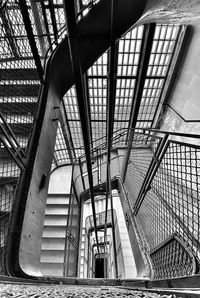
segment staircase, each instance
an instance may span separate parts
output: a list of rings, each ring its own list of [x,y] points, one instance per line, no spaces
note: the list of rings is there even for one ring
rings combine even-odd
[[[44,228],[42,238],[41,252],[41,256],[40,260],[41,264],[40,270],[43,275],[49,275],[64,276],[64,263],[68,262],[67,263],[69,273],[73,275],[73,264],[75,263],[77,242],[75,239],[77,237],[78,215],[78,206],[75,204],[71,205],[72,207],[73,213],[69,211],[70,195],[62,195],[48,195],[46,206],[44,222]],[[68,238],[71,241],[67,241]],[[68,229],[66,228],[68,225]]]

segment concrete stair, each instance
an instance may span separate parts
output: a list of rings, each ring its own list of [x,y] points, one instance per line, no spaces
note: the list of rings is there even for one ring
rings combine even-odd
[[[70,243],[66,248],[66,239],[67,231],[70,232],[73,237],[76,238],[78,223],[78,207],[72,203],[73,210],[73,214],[68,214],[69,210],[69,195],[64,194],[59,196],[53,195],[49,195],[47,199],[45,214],[43,235],[42,236],[41,254],[40,261],[40,269],[43,275],[49,275],[64,276],[64,266],[65,258],[67,261],[68,272],[75,261],[75,256],[76,248]],[[67,222],[68,224],[68,231],[67,228]]]

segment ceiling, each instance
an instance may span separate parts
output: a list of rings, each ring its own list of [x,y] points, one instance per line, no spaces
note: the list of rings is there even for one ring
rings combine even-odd
[[[152,30],[150,25],[146,24],[133,28],[114,43],[116,48],[115,55],[114,70],[110,68],[111,50],[106,51],[83,76],[86,94],[90,127],[89,131],[92,149],[105,147],[107,142],[108,122],[109,82],[110,77],[114,77],[114,101],[112,107],[113,114],[112,147],[127,146],[129,135],[129,129],[134,127],[141,128],[155,128],[157,124],[163,104],[166,100],[166,92],[169,86],[171,75],[175,66],[182,33],[186,29],[182,26],[154,24],[153,34],[150,47],[147,41]],[[39,87],[43,77],[45,59],[68,32],[66,26],[63,4],[63,0],[51,0],[19,1],[10,0],[2,2],[0,9],[1,13],[0,22],[0,67],[1,71],[0,90],[0,99],[1,117],[12,132],[21,149],[26,152],[30,137],[32,125],[36,116]],[[80,157],[85,155],[83,137],[75,84],[67,92],[63,98],[58,126],[52,169],[62,164],[77,162]],[[76,16],[78,21],[99,1],[83,0],[76,0]],[[135,114],[134,106],[138,99],[139,90],[141,95],[139,101],[138,110]],[[149,62],[144,65],[145,56]],[[27,25],[30,21],[31,30]],[[143,77],[143,85],[140,83]]]

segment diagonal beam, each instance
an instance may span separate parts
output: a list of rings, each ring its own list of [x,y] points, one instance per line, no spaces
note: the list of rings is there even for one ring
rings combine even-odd
[[[85,94],[87,103],[87,109],[89,110],[87,110],[89,121],[89,127],[90,131],[89,131],[91,143],[91,146],[93,146],[92,128],[91,122],[92,124],[91,117],[90,102],[89,92],[88,79],[87,73],[86,72],[83,76],[84,86],[85,90]]]
[[[27,34],[27,35],[31,49],[35,62],[38,72],[39,78],[41,83],[43,83],[43,75],[44,73],[39,54],[35,39],[30,19],[27,5],[25,0],[20,0],[19,3],[20,8],[24,24]]]
[[[54,36],[55,41],[57,41],[58,35],[57,25],[55,15],[53,0],[49,0],[49,6],[50,12],[52,23],[53,28]]]
[[[66,110],[63,98],[62,97],[61,106],[61,116],[63,120],[63,122],[66,126],[65,131],[67,133],[67,137],[69,142],[69,148],[70,146],[69,150],[72,151],[72,156],[75,160],[76,159],[76,155],[74,147],[74,145],[72,137],[68,119]]]
[[[42,0],[41,2],[42,14],[44,19],[44,23],[47,35],[48,42],[49,42],[48,46],[52,45],[51,44],[51,40],[50,35],[49,26],[48,22],[47,17],[45,6],[45,4]]]
[[[129,136],[128,149],[127,156],[125,162],[122,179],[125,180],[128,164],[132,147],[132,143],[134,135],[134,129],[136,125],[140,106],[142,98],[143,90],[145,82],[151,51],[153,43],[154,35],[156,26],[154,22],[145,26],[145,31],[141,47],[142,51],[140,58],[140,62],[139,63],[137,76],[136,85],[133,101],[133,107],[130,121],[129,130],[130,128]]]
[[[39,41],[41,50],[43,56],[44,58],[47,48],[48,48],[45,43],[44,36],[43,36],[44,34],[42,26],[38,9],[37,4],[36,2],[32,1],[30,1],[30,3],[33,15],[34,21],[34,22],[38,36]]]
[[[107,243],[107,224],[108,204],[108,200],[110,196],[111,206],[112,220],[114,217],[113,213],[112,196],[111,180],[110,167],[110,161],[112,142],[114,122],[115,101],[116,87],[117,66],[118,50],[118,46],[115,35],[116,25],[117,16],[115,7],[117,6],[117,0],[112,0],[111,5],[111,19],[110,28],[111,26],[110,35],[111,45],[108,58],[109,58],[108,64],[109,64],[108,90],[107,101],[107,125],[106,129],[107,135],[107,176],[106,189],[107,187],[106,196],[105,221],[104,236],[104,242]],[[113,240],[114,254],[115,265],[116,277],[118,277],[117,255],[116,248],[114,221],[112,221]]]
[[[74,152],[70,143],[68,131],[68,119],[66,117],[62,117],[64,116],[64,111],[61,109],[64,109],[64,106],[61,104],[60,119],[61,128],[63,135],[64,139],[67,149],[69,156],[69,158],[72,165],[74,161],[74,154],[73,154]]]
[[[7,123],[3,116],[1,112],[0,113],[0,139],[4,145],[7,149],[10,154],[16,162],[21,169],[24,169],[26,166],[25,157],[24,152],[17,140],[10,127]]]
[[[6,34],[8,41],[12,50],[13,55],[17,58],[19,55],[19,49],[16,40],[15,35],[12,29],[12,26],[9,19],[8,14],[6,14],[6,9],[2,9],[2,4],[0,4],[1,14],[0,14],[2,21]]]
[[[79,48],[77,32],[74,1],[70,1],[66,0],[65,2],[65,10],[66,14],[69,36],[68,43],[69,41],[70,54],[72,63],[72,67],[74,76],[77,95],[77,98],[79,109],[84,145],[88,175],[90,191],[91,200],[94,223],[95,234],[97,246],[98,248],[98,237],[96,221],[96,215],[94,199],[93,181],[91,161],[90,150],[91,149],[90,144],[91,140],[90,138],[90,134],[87,102],[85,97],[85,93],[81,63],[80,58]],[[99,247],[98,250],[99,253]]]

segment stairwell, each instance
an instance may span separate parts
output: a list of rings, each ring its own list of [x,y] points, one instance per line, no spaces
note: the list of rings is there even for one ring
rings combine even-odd
[[[47,199],[44,220],[44,227],[42,237],[41,249],[40,264],[40,270],[43,275],[66,276],[75,276],[76,272],[75,271],[76,257],[78,245],[79,210],[75,198],[71,192],[66,194],[67,188],[69,192],[69,187],[60,188],[60,191],[65,191],[65,193],[55,193],[49,193]],[[51,179],[49,191],[52,192]],[[55,191],[59,191],[56,188]],[[67,184],[67,178],[66,181]]]

